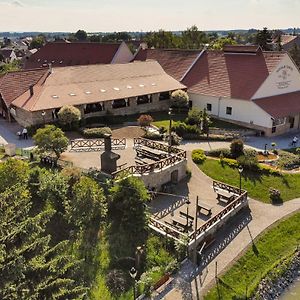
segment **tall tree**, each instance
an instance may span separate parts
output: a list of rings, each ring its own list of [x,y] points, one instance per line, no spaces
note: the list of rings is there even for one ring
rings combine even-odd
[[[188,28],[184,31],[182,33],[182,43],[185,49],[197,49],[202,48],[204,44],[208,43],[208,38],[205,32],[199,31],[196,25],[191,26],[193,27]]]
[[[31,206],[30,195],[25,186],[18,185],[11,189],[8,188],[0,194],[0,299],[4,300],[33,299],[83,299],[86,293],[79,276],[76,271],[80,263],[73,257],[66,254],[67,242],[62,242],[52,247],[50,245],[50,236],[45,235],[45,227],[53,212],[48,211],[32,216],[29,214]]]
[[[75,38],[79,41],[86,41],[87,39],[87,35],[86,31],[82,30],[78,30],[75,34]]]
[[[263,30],[260,30],[257,32],[255,41],[257,45],[260,45],[263,50],[267,51],[272,50],[270,44],[271,46],[272,39],[272,35],[270,31],[265,27],[264,26]]]
[[[34,141],[37,146],[40,153],[47,154],[55,154],[58,159],[60,155],[60,154],[66,150],[68,145],[68,138],[67,138],[62,130],[53,125],[47,125],[43,128],[38,129],[33,137]]]

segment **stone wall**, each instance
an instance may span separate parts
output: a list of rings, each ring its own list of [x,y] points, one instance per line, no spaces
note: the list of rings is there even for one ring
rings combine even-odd
[[[171,181],[171,173],[177,170],[178,172],[178,182],[186,177],[187,163],[187,162],[188,161],[184,160],[167,167],[162,169],[163,170],[156,170],[153,172],[147,174],[139,175],[135,175],[141,178],[145,184],[146,187],[150,187],[151,188],[155,187],[158,190],[160,190],[163,184],[167,183]]]

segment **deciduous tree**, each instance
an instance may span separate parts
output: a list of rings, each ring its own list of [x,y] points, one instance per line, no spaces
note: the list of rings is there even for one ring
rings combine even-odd
[[[43,128],[41,128],[37,130],[35,135],[33,137],[34,141],[37,146],[40,153],[47,154],[55,154],[58,159],[60,155],[60,154],[66,150],[68,145],[68,138],[67,138],[62,130],[53,125],[47,125]]]
[[[81,118],[81,113],[79,109],[71,105],[65,105],[59,110],[58,114],[58,118],[61,124],[66,125],[68,125],[69,129],[71,129],[73,124],[77,122],[78,123]]]

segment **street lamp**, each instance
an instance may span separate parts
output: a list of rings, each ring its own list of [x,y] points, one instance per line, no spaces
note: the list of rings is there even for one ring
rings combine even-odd
[[[171,152],[172,140],[171,131],[172,133],[172,118],[171,118],[173,110],[172,108],[169,108],[168,115],[169,113],[169,142],[168,140],[169,146],[168,150],[169,154]]]
[[[239,177],[240,175],[240,180],[239,191],[241,195],[241,183],[242,177],[243,167],[241,165],[238,167]]]
[[[189,198],[187,198],[185,202],[186,206],[187,204],[186,220],[186,230],[188,233],[189,219],[189,204],[191,204],[191,201],[190,203]]]
[[[43,110],[41,114],[43,118],[43,122],[45,126],[45,118],[46,112],[44,111]]]
[[[133,299],[135,300],[136,299],[135,286],[135,279],[137,275],[137,270],[133,267],[132,267],[129,272],[131,277],[132,277],[134,281],[133,288],[133,294],[134,298]]]

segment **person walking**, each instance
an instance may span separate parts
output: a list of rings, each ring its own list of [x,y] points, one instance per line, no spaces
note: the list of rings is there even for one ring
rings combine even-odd
[[[298,141],[298,137],[296,136],[295,135],[292,141],[292,146],[295,146],[296,145]]]
[[[24,128],[22,132],[23,138],[24,139],[26,139],[27,141],[28,137],[28,132],[26,128]]]

